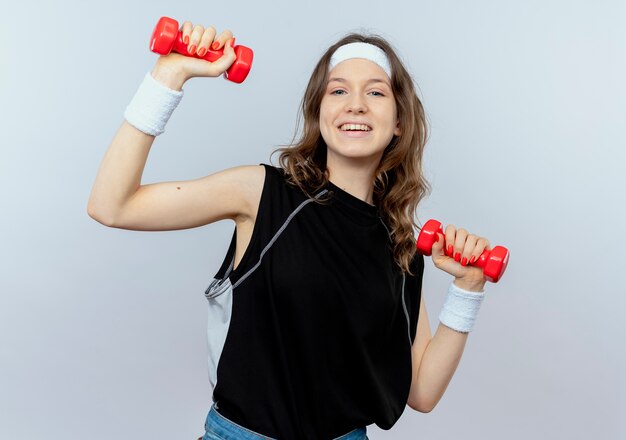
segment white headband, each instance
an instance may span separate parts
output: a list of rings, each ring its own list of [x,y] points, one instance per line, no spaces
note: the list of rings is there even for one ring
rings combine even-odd
[[[357,58],[363,58],[371,61],[377,64],[385,71],[389,78],[391,78],[391,66],[385,52],[380,48],[372,44],[360,42],[354,42],[339,47],[333,54],[330,61],[329,70],[331,70],[339,63],[348,59]]]

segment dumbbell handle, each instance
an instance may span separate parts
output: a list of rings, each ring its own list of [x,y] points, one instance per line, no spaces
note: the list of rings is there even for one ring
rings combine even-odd
[[[208,49],[206,53],[202,56],[198,56],[196,51],[194,54],[190,54],[188,49],[188,45],[183,42],[183,36],[182,31],[178,31],[178,34],[175,39],[171,51],[187,56],[205,60],[210,62],[214,62],[222,56],[224,51],[223,49],[216,50]],[[154,42],[149,49],[154,52]]]
[[[501,278],[508,264],[509,254],[508,249],[502,246],[496,246],[492,249],[483,251],[477,260],[468,265],[481,268],[487,280],[495,283]],[[422,254],[428,256],[432,255],[432,247],[434,243],[438,238],[437,233],[441,233],[445,237],[441,223],[436,220],[432,219],[425,223],[421,230],[416,243],[417,250]]]

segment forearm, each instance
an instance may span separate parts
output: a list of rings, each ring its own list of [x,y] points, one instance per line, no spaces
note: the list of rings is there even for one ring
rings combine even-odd
[[[417,409],[424,412],[428,412],[434,408],[442,397],[456,370],[461,358],[469,334],[455,331],[440,323],[433,337],[427,346],[422,358],[417,375],[416,395],[414,401]]]
[[[460,362],[469,333],[456,331],[440,322],[435,334],[431,339],[426,347],[420,363],[416,379],[415,394],[412,399],[418,409],[427,412],[433,409],[442,397]],[[484,280],[472,280],[456,278],[454,282],[457,287],[473,292],[479,292],[484,290]]]
[[[102,161],[92,189],[88,204],[88,212],[90,216],[106,224],[111,224],[127,201],[132,197],[140,186],[142,176],[150,149],[156,137],[142,132],[125,120],[114,137]],[[161,67],[157,64],[151,73],[154,79],[174,90],[181,90],[184,80],[182,76]]]
[[[147,158],[155,137],[141,132],[125,120],[114,137],[100,165],[88,202],[88,212],[90,216],[104,223],[111,223],[123,205],[136,191],[139,187]]]

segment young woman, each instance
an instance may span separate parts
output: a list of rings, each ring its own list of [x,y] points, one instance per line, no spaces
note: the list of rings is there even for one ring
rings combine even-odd
[[[88,214],[106,226],[136,230],[172,230],[197,227],[228,218],[236,222],[233,237],[221,267],[204,294],[208,300],[209,377],[213,390],[213,403],[206,419],[204,439],[365,439],[369,423],[390,430],[407,406],[419,412],[430,412],[440,400],[455,371],[482,300],[485,281],[481,269],[467,266],[489,247],[489,241],[449,224],[433,248],[433,264],[453,276],[437,330],[433,337],[421,290],[424,260],[415,250],[416,207],[430,189],[422,174],[422,156],[428,133],[423,107],[416,94],[413,81],[388,42],[377,36],[349,34],[325,51],[312,74],[302,102],[303,133],[295,145],[279,149],[281,168],[265,164],[235,167],[194,180],[141,185],[141,176],[151,146],[182,97],[184,82],[193,77],[218,77],[235,61],[232,33],[185,22],[181,28],[190,52],[203,56],[208,48],[224,48],[224,55],[214,63],[173,53],[160,57],[125,111],[125,119],[103,159],[89,201]]]

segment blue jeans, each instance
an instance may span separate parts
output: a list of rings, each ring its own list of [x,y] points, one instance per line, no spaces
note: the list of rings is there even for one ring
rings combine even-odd
[[[260,434],[245,428],[227,419],[216,410],[216,404],[213,403],[205,421],[205,433],[201,440],[275,440],[270,437]],[[354,430],[333,440],[368,440],[365,427]]]

